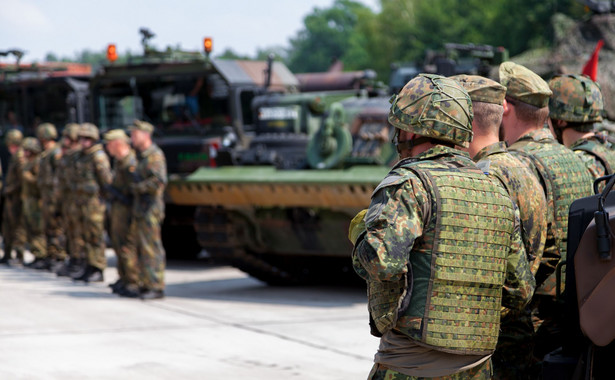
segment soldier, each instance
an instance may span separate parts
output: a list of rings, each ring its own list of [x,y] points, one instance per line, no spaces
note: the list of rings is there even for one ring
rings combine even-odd
[[[553,320],[557,313],[555,300],[556,284],[555,268],[561,259],[565,260],[566,256],[569,205],[575,200],[592,194],[592,179],[583,161],[573,152],[556,141],[550,130],[544,127],[549,114],[548,103],[552,92],[546,82],[537,75],[523,66],[510,62],[505,62],[500,65],[499,72],[501,84],[507,87],[506,99],[501,131],[510,151],[526,163],[543,187],[547,203],[547,238],[541,262],[535,275],[537,286],[532,305],[534,324],[537,335],[535,343],[534,356],[538,362],[549,352],[562,344],[551,337],[558,324]]]
[[[21,145],[23,138],[23,133],[16,129],[12,129],[7,132],[5,142],[11,156],[8,165],[7,172],[3,188],[4,202],[2,220],[2,232],[4,248],[4,255],[0,262],[8,265],[12,252],[13,247],[16,251],[18,260],[23,264],[23,255],[26,238],[25,237],[25,230],[23,222],[23,207],[21,199],[22,175],[22,167],[24,163],[24,153]]]
[[[111,184],[112,178],[109,160],[103,149],[102,145],[98,143],[99,137],[98,127],[90,123],[83,123],[80,128],[78,133],[82,151],[76,165],[75,179],[73,177],[73,184],[75,191],[78,217],[81,223],[86,263],[85,269],[82,274],[74,279],[79,281],[90,282],[100,282],[104,281],[103,271],[106,267],[104,232],[104,221],[106,205],[104,201],[104,189]]]
[[[24,151],[25,161],[22,170],[22,191],[23,215],[25,224],[26,236],[31,252],[34,256],[35,260],[25,266],[35,269],[49,269],[49,262],[47,258],[46,243],[43,224],[42,213],[42,201],[37,179],[39,172],[39,162],[42,149],[37,139],[32,137],[28,137],[23,140],[22,147]]]
[[[42,200],[42,216],[46,240],[47,255],[50,261],[48,264],[51,271],[56,272],[62,267],[67,256],[65,246],[65,240],[64,233],[61,222],[56,189],[58,178],[57,168],[62,154],[60,147],[56,143],[57,131],[54,125],[49,123],[43,123],[37,127],[36,133],[43,150],[40,156],[40,166],[38,178],[37,178]]]
[[[114,158],[113,181],[107,192],[110,199],[110,233],[111,241],[117,257],[117,265],[119,280],[111,286],[113,291],[121,296],[135,298],[140,297],[139,282],[139,271],[135,243],[135,235],[133,219],[133,197],[130,186],[134,179],[137,163],[136,156],[130,145],[130,139],[123,130],[117,129],[107,132],[104,136],[107,151]]]
[[[534,284],[521,238],[518,212],[503,186],[494,179],[483,174],[466,153],[454,147],[467,147],[472,137],[472,106],[467,92],[454,80],[435,75],[421,74],[407,83],[392,103],[388,121],[397,128],[395,141],[401,160],[374,191],[369,209],[358,214],[351,223],[349,238],[355,246],[352,256],[355,271],[368,282],[368,304],[372,334],[382,338],[369,379],[407,379],[436,377],[446,379],[487,379],[493,376],[490,357],[496,346],[500,323],[501,305],[515,309],[523,308],[530,300]]]
[[[531,265],[532,274],[536,273],[545,244],[547,223],[546,218],[546,200],[540,182],[534,177],[525,164],[509,153],[505,143],[499,141],[499,131],[504,108],[506,88],[495,81],[483,77],[471,75],[459,75],[450,78],[458,80],[468,92],[472,101],[474,114],[472,125],[474,136],[468,150],[471,157],[484,172],[497,178],[505,187],[518,208],[520,213],[522,237],[527,255]],[[523,379],[529,377],[529,363],[531,363],[534,334],[529,307],[518,311],[507,310],[502,318],[500,335],[493,359],[495,379]]]
[[[604,106],[603,99],[599,85],[586,76],[577,75],[556,76],[549,81],[549,86],[553,93],[549,103],[549,114],[550,120],[559,141],[579,155],[588,163],[590,172],[595,179],[607,175],[613,174],[615,167],[615,152],[610,148],[605,133],[595,133],[595,124],[601,123]]]
[[[144,299],[155,299],[164,297],[164,286],[165,253],[161,240],[161,225],[164,219],[164,204],[163,195],[167,182],[166,160],[164,154],[152,140],[153,126],[149,123],[143,121],[135,120],[131,128],[131,139],[134,147],[138,153],[138,165],[131,186],[134,197],[133,215],[136,233],[136,242],[141,274],[142,291],[140,297]]]
[[[78,218],[78,209],[75,195],[73,191],[73,181],[76,176],[76,163],[80,156],[82,150],[78,134],[81,125],[74,123],[67,124],[62,133],[62,154],[58,164],[57,170],[59,174],[56,189],[56,198],[60,201],[58,206],[61,216],[61,223],[66,234],[66,248],[70,257],[68,263],[58,270],[57,276],[65,276],[78,277],[82,275],[85,264],[84,244],[81,231],[82,226]]]

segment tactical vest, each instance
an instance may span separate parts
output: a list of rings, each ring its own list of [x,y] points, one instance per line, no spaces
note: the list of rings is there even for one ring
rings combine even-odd
[[[417,162],[405,166],[420,178],[428,192],[431,200],[431,218],[435,218],[435,229],[426,229],[422,237],[416,241],[410,256],[411,274],[408,306],[400,310],[396,328],[408,336],[437,350],[459,354],[485,355],[494,351],[499,333],[502,290],[506,274],[507,258],[514,230],[515,213],[513,204],[504,188],[475,168],[450,168],[445,165],[423,162]]]
[[[537,287],[536,294],[555,296],[556,275],[554,270],[559,261],[566,261],[569,207],[574,200],[592,195],[592,187],[593,179],[584,163],[574,152],[553,140],[552,142],[530,143],[524,146],[523,151],[515,151],[530,158],[536,167],[546,188],[547,204],[553,206],[553,214],[548,216],[551,226],[550,231],[554,244],[546,244],[543,256],[543,262],[548,269],[547,270],[540,268],[536,276]]]
[[[96,175],[97,175],[95,167],[95,156],[98,155],[105,154],[101,147],[98,144],[89,149],[89,151],[84,151],[82,155],[78,159],[76,163],[75,177],[74,180],[77,193],[83,195],[89,195],[98,194],[100,191],[100,187]]]
[[[23,167],[24,172],[27,171],[31,172],[36,179],[32,182],[24,180],[23,179],[21,191],[23,196],[27,198],[31,198],[40,199],[41,195],[40,189],[36,180],[38,174],[39,158],[37,157],[29,161],[26,161]]]
[[[573,148],[574,151],[583,151],[594,156],[602,163],[606,170],[606,175],[613,174],[613,170],[615,165],[615,152],[605,146],[597,141],[593,139],[588,139]]]

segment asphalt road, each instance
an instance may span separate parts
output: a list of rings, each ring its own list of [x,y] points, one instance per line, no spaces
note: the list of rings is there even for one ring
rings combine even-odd
[[[112,294],[107,285],[117,279],[112,253],[108,252],[110,266],[105,272],[105,283],[86,284],[76,283],[48,272],[15,267],[0,266],[0,379],[311,379],[362,379],[367,377],[378,342],[377,338],[371,337],[368,330],[365,290],[361,287],[270,287],[233,268],[199,262],[168,262],[166,299],[150,301],[120,298]]]

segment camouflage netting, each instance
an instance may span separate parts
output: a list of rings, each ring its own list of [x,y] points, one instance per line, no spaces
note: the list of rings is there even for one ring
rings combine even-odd
[[[546,49],[528,51],[518,56],[511,58],[512,61],[526,66],[546,79],[550,79],[556,73],[571,74],[580,74],[584,65],[590,57],[600,39],[604,40],[604,45],[600,51],[597,81],[601,86],[607,114],[610,120],[615,120],[615,14],[594,15],[586,20],[577,22],[561,14],[555,14],[552,19],[555,37],[554,48],[550,50]]]

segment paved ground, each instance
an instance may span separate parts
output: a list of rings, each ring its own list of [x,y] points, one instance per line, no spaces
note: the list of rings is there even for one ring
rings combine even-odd
[[[255,280],[232,268],[192,262],[169,262],[167,273],[167,296],[164,300],[146,301],[120,298],[111,294],[107,284],[116,280],[116,270],[112,266],[105,271],[106,283],[82,285],[49,273],[16,267],[0,266],[0,379],[311,379],[363,379],[369,371],[379,341],[369,335],[364,289],[357,287],[293,287],[289,288],[271,287]],[[109,255],[109,264],[114,265],[113,257]]]

